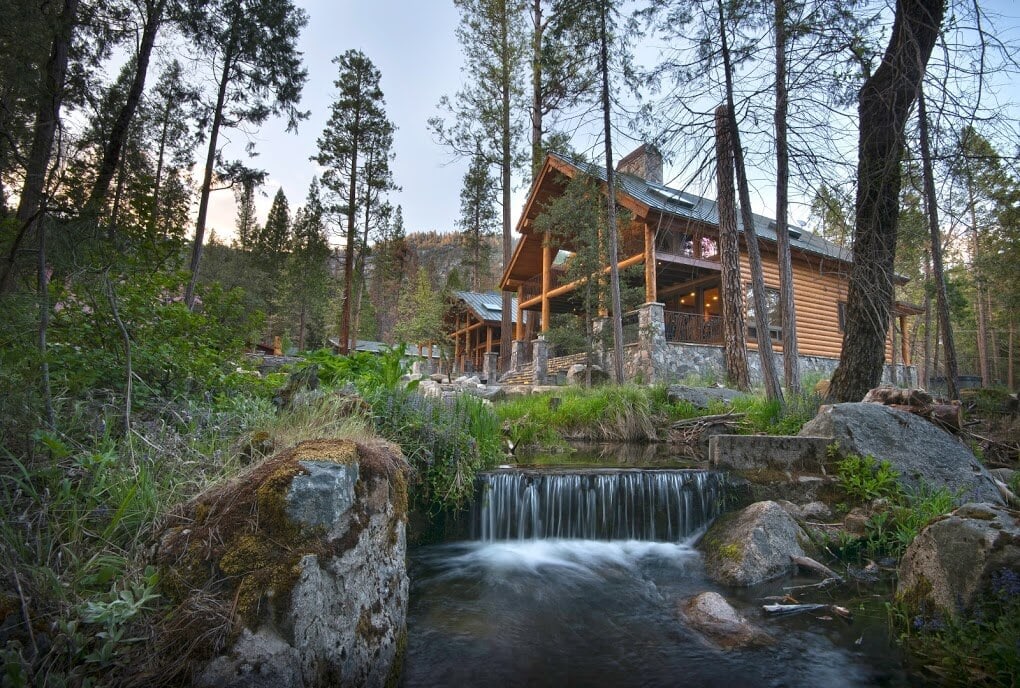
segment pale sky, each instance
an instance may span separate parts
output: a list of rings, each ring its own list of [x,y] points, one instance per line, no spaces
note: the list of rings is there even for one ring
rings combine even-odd
[[[330,60],[349,49],[359,49],[367,55],[381,72],[381,87],[385,96],[387,113],[395,125],[393,176],[402,190],[391,194],[392,205],[402,204],[407,231],[452,230],[459,213],[459,194],[466,161],[452,161],[450,154],[434,142],[425,125],[442,95],[455,93],[460,83],[461,54],[454,33],[458,20],[456,8],[448,0],[304,0],[297,3],[306,9],[310,20],[299,41],[309,79],[304,88],[301,109],[310,111],[310,118],[301,123],[297,134],[285,132],[283,123],[273,121],[262,127],[255,139],[259,154],[250,164],[269,171],[269,179],[257,204],[263,220],[278,188],[283,187],[292,211],[303,204],[316,165],[308,159],[317,152],[316,141],[325,126],[335,94],[333,85],[338,69]],[[210,224],[222,238],[233,230],[235,216],[233,193],[223,191],[212,194]],[[244,137],[234,132],[230,133],[237,145],[228,150],[237,158],[243,155]]]
[[[309,77],[303,91],[301,109],[310,111],[310,118],[301,123],[297,134],[286,133],[283,124],[271,119],[254,137],[258,156],[248,164],[268,171],[269,177],[256,206],[263,221],[277,189],[283,186],[292,212],[302,204],[317,166],[308,159],[316,153],[316,142],[328,118],[335,91],[332,83],[338,73],[332,59],[352,47],[363,51],[380,71],[387,113],[396,126],[393,171],[395,181],[402,189],[390,195],[391,204],[403,206],[406,231],[453,231],[459,215],[459,194],[467,160],[453,160],[449,152],[434,141],[426,126],[427,119],[437,113],[436,105],[443,95],[453,96],[461,85],[463,59],[455,35],[459,15],[451,0],[296,0],[310,15],[299,45]],[[220,238],[232,236],[235,219],[234,197],[229,190],[212,194],[209,225]],[[997,35],[1007,40],[1020,40],[1020,10],[1012,0],[987,0],[981,5],[997,15]],[[230,143],[224,153],[226,159],[244,158],[245,135],[229,130]],[[1006,83],[998,101],[1017,105],[1018,83]],[[527,189],[515,187],[512,208],[514,220],[519,215]],[[617,159],[636,145],[620,136],[613,142]],[[769,215],[769,190],[762,188],[754,195],[764,203],[757,211]],[[667,181],[682,167],[675,162],[664,171]],[[806,208],[793,208],[794,219],[806,220]],[[592,142],[575,140],[575,146],[586,149]]]

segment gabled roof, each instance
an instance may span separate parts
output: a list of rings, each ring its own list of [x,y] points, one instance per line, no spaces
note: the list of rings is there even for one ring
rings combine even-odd
[[[664,185],[647,181],[633,174],[616,172],[617,192],[626,193],[639,202],[661,213],[718,226],[718,207],[715,201],[674,189]],[[850,251],[801,228],[790,226],[790,235],[792,248],[824,257],[849,262],[852,257]],[[604,166],[583,162],[555,153],[549,155],[604,182],[607,180]],[[775,220],[753,213],[754,228],[759,237],[773,243],[777,242]],[[742,220],[738,217],[738,229],[743,230]]]
[[[480,293],[465,291],[455,291],[454,295],[456,299],[463,301],[467,308],[472,311],[475,316],[482,321],[499,323],[502,319],[502,293],[493,291]],[[512,324],[516,324],[517,300],[514,296],[511,300],[510,320]]]

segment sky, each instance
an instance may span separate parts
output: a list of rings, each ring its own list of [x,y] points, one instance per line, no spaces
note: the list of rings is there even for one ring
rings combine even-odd
[[[435,142],[425,123],[437,112],[437,103],[443,95],[453,96],[462,84],[462,57],[455,35],[459,13],[451,0],[296,0],[310,17],[299,43],[308,75],[300,108],[311,112],[296,134],[286,132],[284,122],[270,120],[251,138],[259,154],[248,164],[268,171],[268,179],[257,202],[258,215],[264,220],[277,190],[282,187],[293,211],[304,202],[309,183],[318,170],[309,158],[317,152],[316,142],[325,125],[335,93],[333,82],[338,73],[332,59],[353,47],[364,52],[380,71],[387,114],[395,125],[393,177],[402,190],[390,194],[391,204],[402,206],[406,231],[454,231],[459,214],[459,193],[468,161],[454,159],[447,149]],[[235,219],[234,194],[221,190],[211,196],[209,224],[220,238],[232,236]],[[1020,41],[1020,8],[1014,5],[1015,0],[985,0],[981,5],[997,16],[997,29],[1002,37]],[[230,142],[224,151],[226,159],[245,158],[244,146],[250,139],[236,131],[227,131]],[[998,100],[1020,103],[1020,84],[1007,83]],[[525,200],[526,188],[514,188],[512,215],[515,222]],[[618,159],[637,144],[618,135],[614,148]],[[769,215],[769,189],[761,188],[754,196],[765,205],[756,211]],[[683,161],[675,161],[664,170],[668,182],[682,165]],[[806,204],[792,209],[795,221],[807,219]],[[588,147],[592,142],[575,142],[575,146]]]
[[[292,212],[303,203],[317,165],[308,159],[317,152],[316,141],[325,126],[336,91],[333,85],[338,68],[331,60],[351,47],[363,51],[380,71],[387,113],[396,126],[393,150],[397,154],[392,166],[395,182],[403,189],[391,195],[391,204],[402,206],[407,231],[452,231],[459,214],[459,193],[468,162],[455,160],[433,138],[425,125],[443,94],[454,95],[461,82],[461,53],[454,34],[458,20],[457,10],[449,0],[305,0],[299,3],[310,17],[299,44],[308,74],[300,108],[311,112],[308,119],[300,123],[298,134],[287,133],[283,122],[270,121],[253,137],[258,155],[250,164],[268,171],[269,177],[256,206],[263,220],[277,191],[282,185]],[[220,237],[231,235],[235,213],[233,194],[222,190],[211,197],[210,224]],[[226,157],[242,157],[246,139],[236,131],[228,134],[233,138]]]

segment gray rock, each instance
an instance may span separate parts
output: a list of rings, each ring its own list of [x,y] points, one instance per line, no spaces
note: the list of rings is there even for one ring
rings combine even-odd
[[[901,483],[909,489],[917,489],[923,484],[935,488],[944,487],[955,493],[959,491],[961,501],[982,501],[1001,504],[1002,500],[987,471],[977,460],[971,451],[950,434],[916,415],[899,411],[884,405],[865,403],[846,403],[822,407],[816,417],[803,426],[800,435],[827,437],[838,443],[842,451],[889,461],[893,468],[899,472]]]
[[[691,387],[683,385],[670,385],[667,389],[667,398],[670,403],[676,403],[680,401],[685,401],[700,409],[707,409],[712,401],[722,402],[729,406],[734,399],[747,396],[745,393],[738,391],[720,387]]]
[[[989,470],[990,475],[1008,485],[1013,476],[1016,472],[1015,470],[1007,468],[996,468]]]
[[[705,553],[706,572],[715,581],[729,585],[750,586],[784,575],[793,570],[791,556],[805,556],[802,544],[808,542],[808,536],[788,513],[774,500],[755,503],[738,512],[720,517],[710,527],[700,542],[700,547]]]
[[[719,594],[714,592],[706,592],[681,601],[678,606],[678,614],[683,622],[716,645],[726,650],[746,647],[772,644],[775,640],[768,633],[754,625],[741,615]]]
[[[825,503],[818,501],[813,501],[800,506],[789,501],[780,499],[776,501],[785,511],[799,521],[826,519],[832,516],[831,510]]]
[[[826,447],[832,441],[826,438],[799,436],[741,435],[720,434],[711,437],[709,441],[709,461],[716,467],[737,470],[751,470],[766,468],[782,470],[798,470],[825,473]]]
[[[997,578],[1003,575],[1012,576],[1015,586],[1020,570],[1020,513],[995,504],[969,503],[925,527],[908,547],[900,564],[897,597],[908,602],[914,611],[924,616],[964,614],[971,610],[980,596],[993,591]]]
[[[350,462],[341,443],[324,443],[320,451],[312,441],[296,448],[304,453],[296,461],[308,474],[295,474],[286,490],[284,505],[289,520],[301,526],[302,538],[310,532],[320,541],[314,551],[300,558],[296,580],[288,596],[266,596],[267,611],[221,656],[215,658],[199,671],[200,685],[238,688],[340,686],[382,687],[391,679],[405,638],[409,581],[406,569],[406,539],[405,524],[406,494],[396,488],[405,478],[387,476],[384,461],[402,462],[396,448],[350,446]]]
[[[272,631],[264,629],[254,633],[245,627],[228,655],[215,658],[195,677],[193,685],[197,688],[299,688],[303,686],[300,653]]]
[[[589,367],[585,364],[575,364],[570,366],[566,373],[566,383],[569,385],[581,385],[585,384],[586,377],[585,372]],[[598,365],[592,365],[590,368],[590,380],[593,385],[604,383],[609,380],[609,374]]]
[[[331,531],[330,538],[342,537],[343,532],[336,532],[336,528],[346,528],[350,519],[345,517],[348,510],[355,504],[355,486],[359,477],[359,467],[357,463],[345,464],[323,461],[299,461],[300,465],[309,473],[305,475],[297,475],[292,479],[286,498],[288,516],[295,522],[314,527],[321,526]]]

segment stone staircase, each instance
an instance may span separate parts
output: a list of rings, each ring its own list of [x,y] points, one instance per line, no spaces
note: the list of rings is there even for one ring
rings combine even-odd
[[[565,375],[572,365],[585,363],[588,355],[584,352],[548,359],[547,372],[548,384],[556,384],[556,380],[561,374]],[[534,364],[531,362],[524,365],[521,370],[506,375],[499,382],[503,385],[528,385],[533,383]]]

